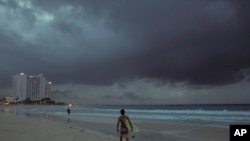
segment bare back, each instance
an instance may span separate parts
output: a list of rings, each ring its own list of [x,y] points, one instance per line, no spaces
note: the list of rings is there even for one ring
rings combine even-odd
[[[120,122],[121,126],[121,128],[126,128],[125,123],[125,121],[124,123],[125,119],[129,120],[128,116],[124,115],[122,115],[118,118],[118,122]]]

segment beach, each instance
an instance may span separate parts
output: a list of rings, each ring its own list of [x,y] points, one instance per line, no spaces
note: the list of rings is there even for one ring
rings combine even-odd
[[[102,141],[113,141],[107,137],[102,136],[91,133],[80,128],[73,127],[66,124],[64,124],[47,120],[40,120],[28,118],[23,118],[10,114],[0,114],[0,132],[1,140],[16,141],[49,141]]]
[[[16,110],[15,106],[8,106],[6,111],[6,107],[2,107],[2,111],[5,111],[0,113],[0,125],[1,140],[16,141],[34,141],[32,140],[41,141],[78,141],[82,140],[87,141],[119,141],[119,135],[116,131],[116,126],[117,118],[102,117],[94,116],[86,116],[82,117],[76,116],[66,116],[68,115],[55,116],[43,113],[39,114],[34,114],[30,113],[25,116],[21,116],[10,111]],[[166,122],[145,120],[131,119],[135,125],[140,128],[140,132],[133,134],[132,132],[130,135],[130,141],[139,141],[141,140],[146,141],[205,141],[229,141],[229,127],[225,127],[205,125],[185,123],[171,122]],[[16,109],[21,109],[19,107]]]

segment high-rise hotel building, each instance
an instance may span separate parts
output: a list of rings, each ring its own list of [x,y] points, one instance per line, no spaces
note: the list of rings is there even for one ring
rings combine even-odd
[[[23,73],[22,73],[12,76],[12,83],[14,96],[18,98],[18,101],[22,101],[28,98],[33,101],[41,100],[43,98],[51,98],[51,85],[52,83],[47,81],[45,77],[44,78],[42,74],[36,75],[27,75]]]

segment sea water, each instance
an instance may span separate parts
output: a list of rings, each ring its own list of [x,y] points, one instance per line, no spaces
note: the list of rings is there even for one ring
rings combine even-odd
[[[125,109],[126,113],[131,119],[140,121],[141,120],[145,120],[173,122],[180,122],[200,124],[205,124],[217,126],[228,126],[231,124],[250,124],[250,105],[138,105],[100,105],[96,106],[71,106],[71,116],[86,116],[84,117],[90,116],[101,117],[116,118],[120,115],[120,109]],[[29,110],[35,113],[44,113],[52,115],[66,115],[67,111],[67,106],[45,106],[47,107],[36,108]]]

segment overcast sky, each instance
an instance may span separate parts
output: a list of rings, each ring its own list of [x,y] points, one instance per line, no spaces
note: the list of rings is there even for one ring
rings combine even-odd
[[[22,72],[26,74],[42,74],[49,80],[53,82],[53,99],[64,101],[70,100],[76,103],[85,104],[201,104],[214,103],[218,104],[231,103],[250,103],[250,2],[245,0],[114,0],[0,0],[0,96],[3,97],[11,94],[11,76]]]

